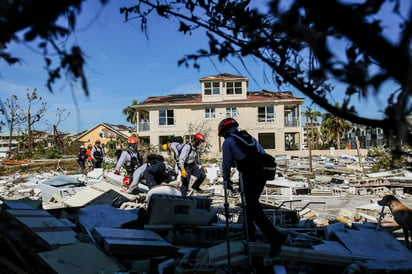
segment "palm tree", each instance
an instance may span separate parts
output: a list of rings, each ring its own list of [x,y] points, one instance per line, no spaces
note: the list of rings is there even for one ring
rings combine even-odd
[[[127,116],[126,120],[131,123],[134,124],[138,123],[137,122],[137,110],[132,106],[138,104],[138,102],[135,98],[134,100],[133,98],[131,106],[128,106],[122,110],[122,113]]]
[[[313,146],[312,145],[313,141],[313,137],[315,136],[314,130],[315,130],[314,126],[314,122],[317,122],[317,118],[321,116],[321,113],[318,111],[313,110],[311,107],[307,107],[305,112],[303,112],[303,115],[306,116],[306,124],[307,140],[308,146],[315,147]],[[311,135],[312,139],[310,140],[311,144],[309,144],[309,133],[308,122],[310,122]],[[317,149],[317,140],[315,144],[315,145]]]
[[[342,134],[352,128],[352,125],[347,121],[330,113],[326,113],[322,115],[322,121],[321,130],[326,138],[330,145],[336,144],[338,150],[339,148],[340,150],[340,142]]]

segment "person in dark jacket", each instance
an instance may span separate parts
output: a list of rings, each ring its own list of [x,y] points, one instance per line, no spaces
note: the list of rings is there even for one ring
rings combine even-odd
[[[240,180],[242,181],[241,187],[244,186],[241,190],[245,196],[246,210],[246,218],[247,222],[246,227],[250,241],[256,241],[255,229],[255,224],[259,227],[263,235],[271,245],[269,256],[274,257],[278,256],[281,250],[281,245],[287,240],[287,235],[278,231],[264,213],[263,209],[260,204],[259,199],[266,183],[266,179],[262,174],[262,172],[255,172],[261,168],[257,166],[257,161],[244,152],[237,143],[233,134],[239,134],[238,128],[239,124],[234,118],[226,118],[219,123],[218,130],[218,135],[225,139],[222,145],[223,162],[222,165],[222,173],[224,182],[228,185],[228,188],[232,188],[231,177],[230,179],[231,167],[235,165],[239,171]],[[254,137],[251,137],[250,143],[255,146],[258,152],[265,153],[264,149]]]
[[[84,173],[86,169],[86,162],[88,157],[87,152],[87,151],[84,145],[81,145],[78,153],[78,157],[77,162],[79,165],[81,169],[81,172]]]
[[[152,154],[147,156],[147,166],[143,174],[143,176],[149,189],[153,188],[154,186],[159,185],[163,182],[169,183],[172,179],[172,178],[169,173],[168,173],[165,165],[163,156],[154,154]]]

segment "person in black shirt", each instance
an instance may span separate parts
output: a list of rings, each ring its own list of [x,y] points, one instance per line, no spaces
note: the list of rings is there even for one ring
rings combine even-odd
[[[87,153],[85,146],[81,145],[78,153],[78,157],[77,162],[79,165],[81,169],[81,172],[84,173],[86,169],[86,161],[88,157]]]

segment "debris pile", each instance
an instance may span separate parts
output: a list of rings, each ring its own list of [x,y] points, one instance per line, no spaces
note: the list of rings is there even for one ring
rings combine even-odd
[[[294,170],[280,170],[274,181],[269,181],[261,199],[266,214],[281,231],[289,235],[279,257],[273,258],[268,256],[270,246],[261,235],[256,242],[248,242],[244,234],[241,201],[239,192],[229,193],[229,215],[224,214],[224,191],[217,166],[210,166],[204,192],[183,197],[178,189],[179,181],[131,194],[123,192],[122,181],[111,172],[99,169],[84,175],[68,175],[56,172],[23,174],[0,177],[0,197],[1,201],[0,218],[0,271],[6,273],[197,273],[227,273],[230,267],[231,273],[245,273],[252,270],[269,274],[275,269],[290,273],[316,273],[320,271],[362,273],[366,271],[412,272],[412,253],[390,232],[397,228],[388,211],[384,211],[375,201],[385,193],[389,192],[408,198],[409,194],[398,191],[409,180],[405,179],[396,180],[395,177],[409,178],[410,173],[400,170],[395,173],[359,175],[336,174],[313,176],[300,175]]]

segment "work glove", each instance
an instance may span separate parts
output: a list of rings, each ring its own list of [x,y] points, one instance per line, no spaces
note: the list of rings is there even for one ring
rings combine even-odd
[[[116,170],[115,169],[114,174],[119,175],[120,175],[120,172]]]
[[[207,174],[207,168],[204,166],[201,167],[205,174],[206,172]]]
[[[181,168],[181,177],[186,178],[187,176],[187,172],[185,168]]]

